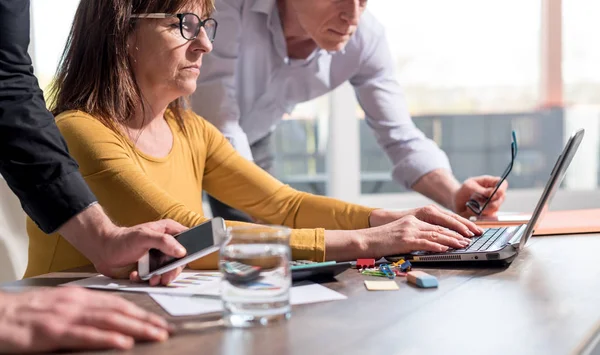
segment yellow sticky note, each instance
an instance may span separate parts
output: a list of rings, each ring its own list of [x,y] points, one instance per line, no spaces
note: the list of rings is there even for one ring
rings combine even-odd
[[[391,280],[385,281],[375,281],[365,280],[364,283],[367,289],[371,291],[382,290],[398,290],[399,288],[396,282]]]

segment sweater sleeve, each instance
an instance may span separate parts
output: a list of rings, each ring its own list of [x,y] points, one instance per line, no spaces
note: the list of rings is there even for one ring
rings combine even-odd
[[[280,182],[251,162],[240,156],[219,131],[207,121],[201,120],[207,148],[207,153],[204,177],[204,188],[209,194],[223,202],[271,224],[284,225],[295,229],[292,235],[292,247],[295,252],[294,257],[316,260],[324,260],[324,229],[350,230],[369,227],[369,216],[373,209],[340,201],[335,199],[300,192]]]

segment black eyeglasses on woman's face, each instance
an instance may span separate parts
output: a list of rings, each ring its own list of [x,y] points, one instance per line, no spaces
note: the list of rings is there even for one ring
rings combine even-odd
[[[201,28],[204,28],[206,34],[209,40],[213,42],[216,35],[217,23],[215,19],[209,18],[202,20],[194,13],[181,13],[177,14],[157,13],[147,13],[143,14],[135,14],[131,16],[132,18],[161,19],[173,17],[177,17],[179,20],[179,27],[182,37],[187,40],[193,40],[197,38],[200,32]]]
[[[473,198],[469,200],[466,204],[469,209],[478,216],[482,214],[484,210],[492,199],[495,194],[504,181],[508,176],[512,170],[517,155],[518,149],[516,135],[514,131],[512,132],[511,153],[511,160],[508,166],[505,170],[500,180],[490,196],[486,198],[485,202],[482,204]]]

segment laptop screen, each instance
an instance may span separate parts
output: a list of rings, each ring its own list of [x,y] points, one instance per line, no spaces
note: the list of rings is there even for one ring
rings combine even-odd
[[[550,175],[550,178],[547,183],[540,199],[533,213],[526,230],[523,235],[519,243],[519,249],[525,246],[528,240],[534,232],[537,225],[547,210],[550,203],[565,176],[566,171],[572,160],[584,136],[584,129],[578,129],[569,139],[564,149],[560,155]]]

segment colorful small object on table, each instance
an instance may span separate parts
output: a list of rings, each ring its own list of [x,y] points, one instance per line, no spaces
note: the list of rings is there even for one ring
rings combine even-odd
[[[407,275],[407,273],[406,272],[402,272],[398,269],[396,268],[393,269],[395,270],[393,270],[396,276],[403,277]]]
[[[398,261],[391,264],[387,264],[383,263],[376,267],[375,259],[357,259],[356,263],[356,267],[359,272],[364,275],[382,277],[386,277],[393,280],[397,276],[406,276],[406,273],[412,269],[412,266],[410,262],[403,259],[398,260]]]
[[[400,267],[400,265],[401,265],[406,261],[402,258],[401,258],[397,261],[392,263],[391,266],[394,267]]]
[[[380,281],[375,281],[365,280],[364,282],[365,286],[369,291],[390,290],[398,290],[399,288],[396,282],[392,280]]]
[[[384,272],[377,270],[365,270],[361,271],[362,276],[363,275],[373,276],[382,277],[387,277],[387,276]]]
[[[404,261],[399,267],[400,271],[403,272],[408,272],[412,270],[412,264],[408,261]]]
[[[387,264],[382,264],[379,266],[379,270],[385,274],[385,276],[389,278],[390,279],[394,279],[396,275],[395,274],[390,268]]]
[[[438,282],[437,278],[433,276],[422,271],[411,271],[407,273],[407,281],[419,287],[424,288],[431,288],[438,287]]]
[[[361,269],[363,269],[375,267],[375,259],[357,259],[356,262],[356,268],[360,270]]]

